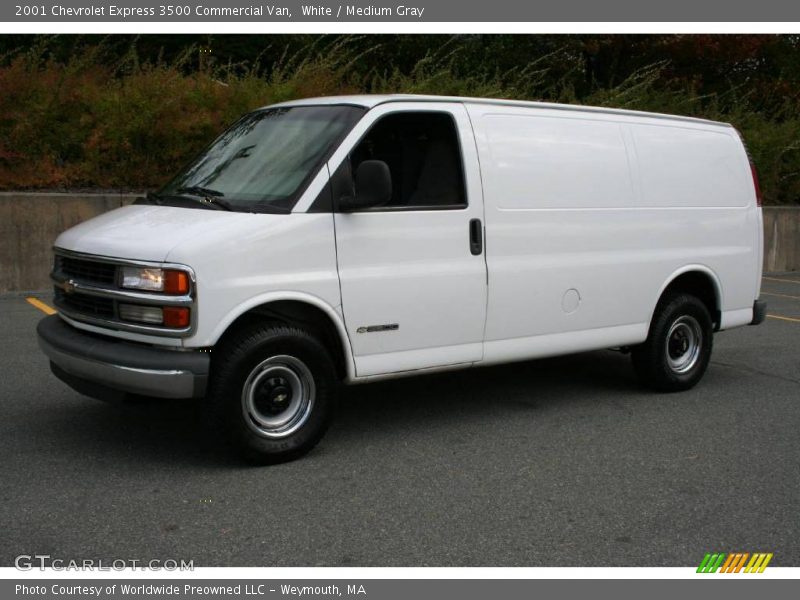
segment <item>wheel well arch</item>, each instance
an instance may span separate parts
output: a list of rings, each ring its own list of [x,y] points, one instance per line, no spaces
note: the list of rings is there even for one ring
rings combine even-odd
[[[243,311],[230,322],[216,341],[215,346],[223,343],[225,339],[251,326],[256,322],[272,321],[301,327],[316,335],[330,353],[335,365],[337,374],[341,379],[352,378],[354,374],[354,366],[348,337],[344,325],[331,307],[302,298],[274,298],[250,307]]]
[[[722,292],[719,280],[713,272],[706,267],[695,265],[685,267],[673,274],[669,280],[662,286],[651,314],[651,323],[657,306],[666,295],[676,292],[684,292],[694,295],[704,303],[710,313],[715,330],[719,329],[721,321]]]

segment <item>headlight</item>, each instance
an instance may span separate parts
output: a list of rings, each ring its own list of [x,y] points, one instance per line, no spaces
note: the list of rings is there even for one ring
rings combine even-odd
[[[169,294],[187,294],[189,290],[189,276],[185,271],[146,267],[122,267],[122,288],[154,292],[161,292]]]
[[[123,267],[122,274],[122,287],[132,289],[160,292],[164,290],[164,270],[159,268],[151,268]]]

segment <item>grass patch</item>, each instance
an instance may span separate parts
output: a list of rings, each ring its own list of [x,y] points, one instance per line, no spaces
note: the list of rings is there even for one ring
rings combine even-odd
[[[0,59],[0,189],[71,189],[76,188],[141,189],[158,187],[242,113],[264,105],[302,97],[359,93],[416,93],[556,101],[688,115],[730,122],[742,133],[759,169],[765,202],[772,204],[793,204],[800,199],[800,114],[796,101],[756,98],[740,87],[705,96],[684,79],[669,79],[666,61],[641,68],[615,86],[577,94],[575,72],[552,74],[553,55],[528,58],[526,65],[503,71],[494,68],[489,58],[476,70],[473,60],[465,60],[464,43],[459,37],[443,38],[443,45],[405,70],[391,64],[363,69],[364,57],[377,49],[364,44],[364,38],[341,37],[330,43],[315,43],[296,53],[285,52],[266,66],[256,58],[248,65],[196,66],[197,48],[189,46],[176,60],[141,61],[133,43],[126,55],[110,64],[103,55],[103,43],[82,46],[65,61],[54,60],[47,51],[48,38],[40,38],[29,48]]]

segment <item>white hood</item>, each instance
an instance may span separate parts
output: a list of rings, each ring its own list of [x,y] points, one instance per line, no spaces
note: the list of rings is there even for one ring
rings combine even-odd
[[[213,240],[232,236],[237,237],[252,227],[264,227],[264,220],[253,217],[267,216],[223,211],[147,205],[131,205],[114,210],[84,222],[62,233],[55,242],[55,246],[68,250],[111,257],[160,262],[166,261],[171,251],[182,243],[200,238],[213,244]]]
[[[56,241],[56,247],[77,252],[124,259],[174,263],[187,266],[195,270],[197,296],[202,299],[202,311],[198,308],[197,329],[193,336],[182,341],[190,347],[204,347],[213,345],[227,325],[242,312],[273,297],[310,298],[334,309],[341,304],[332,213],[257,214],[201,209],[145,205],[133,205],[109,212],[81,224],[63,233]]]

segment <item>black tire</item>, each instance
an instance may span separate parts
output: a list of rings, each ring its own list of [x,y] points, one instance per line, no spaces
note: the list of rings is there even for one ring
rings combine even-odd
[[[668,295],[661,299],[656,309],[646,341],[632,350],[632,359],[635,371],[641,382],[655,390],[665,392],[674,392],[688,390],[699,382],[706,370],[709,363],[713,344],[713,324],[708,310],[704,303],[694,296],[684,293]],[[696,345],[696,353],[692,350]]]
[[[334,364],[324,345],[310,333],[298,327],[266,323],[259,323],[234,335],[213,350],[211,379],[208,396],[213,421],[226,435],[227,439],[246,460],[261,464],[272,464],[294,460],[309,452],[322,438],[333,416],[338,384]],[[273,423],[289,417],[293,417],[283,427]],[[305,407],[303,399],[310,400],[310,406]]]

